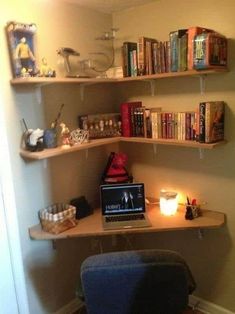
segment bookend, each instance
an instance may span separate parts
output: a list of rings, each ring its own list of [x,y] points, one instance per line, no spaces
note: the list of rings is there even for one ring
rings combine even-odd
[[[86,199],[85,196],[80,196],[80,197],[73,199],[70,202],[70,204],[76,207],[76,219],[80,219],[90,215],[93,214],[93,210]]]
[[[122,153],[117,153],[111,152],[108,159],[105,169],[102,176],[101,183],[102,184],[130,183],[133,182],[133,176],[129,175],[125,167],[126,162],[127,158],[126,154]]]

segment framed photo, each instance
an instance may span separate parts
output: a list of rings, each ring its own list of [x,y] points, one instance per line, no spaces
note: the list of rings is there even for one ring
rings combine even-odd
[[[80,129],[85,130],[89,132],[89,138],[92,139],[103,138],[121,136],[121,115],[118,113],[107,113],[105,114],[104,114],[82,115],[78,116],[78,124]]]
[[[28,24],[13,22],[8,22],[6,28],[6,32],[9,50],[9,54],[12,68],[13,77],[24,77],[35,76],[37,72],[35,58],[34,36],[36,32],[36,24]]]

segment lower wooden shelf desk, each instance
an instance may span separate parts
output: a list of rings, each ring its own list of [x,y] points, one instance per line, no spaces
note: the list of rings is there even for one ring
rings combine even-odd
[[[147,213],[152,225],[151,227],[142,228],[120,229],[104,231],[102,227],[101,210],[96,209],[93,214],[78,221],[77,226],[57,235],[52,234],[42,231],[40,224],[34,226],[29,229],[29,234],[32,239],[37,240],[53,240],[70,238],[81,237],[103,236],[107,235],[128,234],[152,232],[171,231],[182,230],[197,229],[199,230],[209,228],[220,228],[225,222],[225,214],[219,212],[206,210],[202,210],[202,215],[199,217],[192,220],[184,220],[185,211],[180,208],[174,216],[163,216],[160,212],[159,208],[155,206],[147,206]]]

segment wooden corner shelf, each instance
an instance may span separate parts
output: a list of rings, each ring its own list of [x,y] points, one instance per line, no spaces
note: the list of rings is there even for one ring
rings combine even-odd
[[[224,73],[228,72],[228,69],[224,67],[220,67],[222,68],[215,68],[204,70],[190,70],[179,72],[169,72],[156,74],[139,76],[133,77],[126,77],[118,79],[116,80],[119,82],[133,81],[150,80],[179,77],[198,76],[214,74],[220,73]]]
[[[203,149],[212,149],[218,146],[223,145],[227,142],[225,141],[221,141],[214,143],[200,143],[195,141],[189,140],[185,140],[165,139],[156,139],[140,137],[123,137],[120,139],[123,143],[124,142],[141,143],[154,144],[174,146],[187,147]]]
[[[87,143],[79,144],[72,146],[61,146],[54,148],[45,149],[42,151],[36,152],[32,152],[22,149],[21,148],[20,154],[23,158],[27,159],[36,160],[40,160],[53,157],[62,155],[75,152],[77,151],[91,149],[89,148],[97,147],[114,143],[118,143],[121,139],[118,137],[114,137],[112,138],[107,138],[103,139],[91,140]]]
[[[163,216],[160,212],[159,208],[155,206],[148,206],[147,211],[148,216],[152,225],[152,227],[110,230],[104,231],[102,225],[101,210],[98,209],[91,215],[78,221],[77,226],[57,235],[51,234],[42,230],[40,224],[34,226],[28,229],[31,239],[38,240],[53,240],[66,239],[80,237],[84,237],[101,236],[119,234],[129,234],[153,232],[177,231],[184,230],[196,230],[222,227],[225,223],[225,214],[220,212],[207,210],[202,210],[202,216],[192,220],[185,220],[185,211],[181,209],[177,211],[176,215],[172,216]]]
[[[27,85],[37,85],[58,84],[94,84],[105,83],[116,82],[116,79],[102,78],[76,78],[56,77],[49,78],[45,77],[28,77],[24,78],[15,78],[10,81],[12,86]]]
[[[79,144],[69,147],[65,146],[65,147],[61,146],[56,148],[45,149],[39,152],[32,152],[22,149],[20,150],[20,154],[24,159],[35,160],[40,160],[44,159],[58,156],[79,151],[101,146],[122,142],[143,143],[165,145],[195,148],[204,149],[212,149],[218,146],[226,143],[226,141],[222,141],[214,143],[208,144],[200,143],[192,141],[184,141],[165,139],[156,139],[136,137],[114,137],[110,138],[91,140],[87,143]]]
[[[15,78],[10,81],[13,86],[30,85],[35,85],[58,84],[88,84],[111,83],[117,83],[131,81],[137,81],[154,80],[166,78],[182,77],[195,76],[207,75],[228,72],[228,68],[222,67],[220,68],[215,68],[204,70],[190,70],[179,72],[170,72],[157,74],[138,76],[134,77],[114,78],[80,78],[54,77],[56,78],[37,77]]]

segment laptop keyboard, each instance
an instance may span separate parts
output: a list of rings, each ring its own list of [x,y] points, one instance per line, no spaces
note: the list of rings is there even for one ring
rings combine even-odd
[[[124,221],[137,220],[141,220],[145,219],[144,214],[131,214],[133,215],[128,215],[116,216],[104,217],[106,218],[106,222],[115,222]]]

